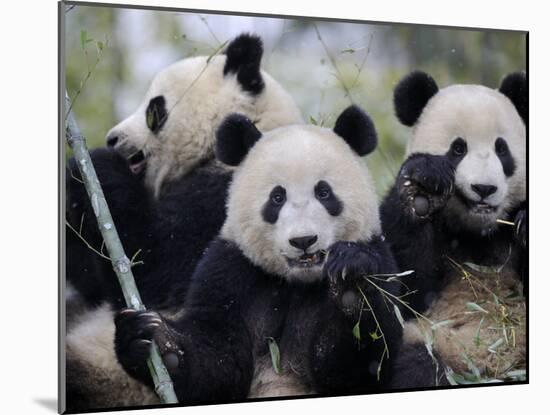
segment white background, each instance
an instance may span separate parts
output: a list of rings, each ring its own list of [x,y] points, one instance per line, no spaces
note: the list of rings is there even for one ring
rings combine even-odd
[[[1,142],[0,159],[0,252],[2,287],[0,302],[3,317],[0,324],[1,412],[6,413],[54,413],[57,393],[57,61],[57,5],[55,0],[2,1],[0,29],[1,50],[0,107]],[[547,182],[550,151],[548,129],[549,28],[548,13],[543,2],[469,1],[373,1],[339,0],[334,2],[283,0],[186,0],[182,1],[142,0],[138,4],[312,16],[530,30],[529,74],[530,78],[530,242],[531,252],[530,285],[530,385],[461,390],[260,403],[147,411],[138,413],[176,413],[211,414],[223,412],[246,414],[279,414],[283,411],[369,413],[405,411],[409,414],[439,412],[454,413],[530,413],[533,409],[547,406],[549,390],[549,310],[550,274],[547,263],[547,250],[549,191]]]

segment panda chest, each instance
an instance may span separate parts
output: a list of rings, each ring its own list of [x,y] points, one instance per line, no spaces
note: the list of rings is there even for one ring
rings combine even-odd
[[[311,311],[311,305],[304,301],[303,296],[285,288],[281,288],[266,291],[256,298],[249,311],[249,325],[253,340],[254,374],[249,397],[263,397],[303,395],[314,393],[307,379],[307,352],[311,341],[313,321]]]

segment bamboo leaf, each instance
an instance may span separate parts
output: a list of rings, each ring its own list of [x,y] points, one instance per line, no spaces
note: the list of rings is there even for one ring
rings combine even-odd
[[[475,271],[486,274],[497,274],[501,271],[501,267],[496,266],[485,266],[469,262],[466,262],[462,264],[464,265]]]
[[[512,370],[506,373],[505,375],[508,379],[509,378],[520,380],[525,380],[526,378],[526,370],[524,369],[518,369],[516,370]]]
[[[433,337],[431,332],[425,331],[424,334],[424,344],[427,351],[433,361],[436,361],[435,357],[433,353]]]
[[[81,30],[80,33],[80,39],[81,47],[84,51],[87,41],[87,31],[85,30]]]
[[[474,344],[478,347],[481,345],[481,341],[480,334],[481,328],[485,318],[485,316],[483,316],[480,321],[480,322],[476,331],[476,333],[473,339]]]
[[[400,273],[395,274],[394,277],[398,277],[407,276],[412,274],[416,271],[412,270],[408,270]]]
[[[445,373],[447,380],[448,380],[450,385],[454,386],[458,386],[459,384],[455,379],[455,373],[451,371],[446,371]]]
[[[453,323],[455,321],[451,319],[450,319],[448,320],[441,321],[432,325],[431,328],[433,330],[437,330],[437,329],[448,325]]]
[[[467,304],[466,302],[466,308],[471,311],[478,312],[482,312],[488,314],[488,311],[486,310],[476,303],[472,302],[468,302]]]
[[[273,337],[267,337],[271,357],[272,363],[273,368],[276,374],[280,375],[282,371],[281,372],[280,359],[280,353],[279,348],[274,338]]]
[[[504,340],[503,338],[499,338],[499,339],[489,346],[487,350],[492,353],[496,353],[496,349],[501,346],[504,342]]]
[[[370,332],[369,334],[370,336],[373,340],[374,341],[378,340],[383,337],[380,335],[375,331],[374,332]]]
[[[153,125],[155,116],[154,111],[155,110],[149,107],[148,106],[146,113],[146,123],[147,127],[151,130],[153,130]]]
[[[394,309],[394,312],[401,326],[404,327],[404,320],[400,310],[399,309],[396,304],[393,305]]]
[[[391,282],[401,277],[407,276],[412,274],[416,271],[412,270],[408,270],[403,272],[391,275],[387,280],[389,282]]]
[[[358,321],[354,326],[352,332],[354,337],[359,341],[361,340],[360,327],[360,321]]]
[[[480,370],[479,369],[474,363],[469,356],[464,353],[462,355],[463,359],[467,365],[473,376],[475,381],[480,380],[481,378]]]

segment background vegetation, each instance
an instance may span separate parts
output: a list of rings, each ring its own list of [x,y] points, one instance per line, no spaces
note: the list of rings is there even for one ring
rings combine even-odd
[[[526,61],[526,38],[524,33],[499,31],[464,30],[405,25],[367,24],[273,18],[229,16],[176,12],[122,9],[79,5],[66,7],[66,77],[69,94],[74,100],[74,110],[90,147],[103,146],[106,132],[136,108],[155,74],[164,67],[182,58],[202,54],[210,55],[224,42],[243,32],[256,32],[264,41],[264,68],[288,89],[298,104],[306,121],[330,127],[342,109],[353,102],[367,110],[375,121],[380,137],[380,147],[367,159],[381,194],[389,186],[402,160],[409,131],[398,123],[393,113],[392,91],[399,79],[414,68],[430,72],[441,87],[454,83],[479,83],[496,88],[501,78],[511,71],[524,70]]]

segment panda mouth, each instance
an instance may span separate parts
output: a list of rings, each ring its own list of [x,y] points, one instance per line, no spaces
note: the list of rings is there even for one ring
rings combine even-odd
[[[144,170],[146,163],[146,158],[144,153],[141,149],[127,158],[131,172],[134,174],[138,174],[142,172]]]
[[[499,206],[493,206],[485,202],[481,201],[473,201],[457,190],[456,194],[460,197],[459,198],[462,202],[469,210],[472,214],[487,215],[495,213],[498,207]]]
[[[470,209],[473,213],[478,214],[491,214],[495,212],[497,208],[490,205],[486,203],[474,203],[474,204]]]
[[[318,265],[322,265],[325,259],[326,255],[326,251],[322,250],[317,251],[312,253],[306,253],[296,258],[286,258],[288,263],[290,267],[305,268],[310,268]]]

